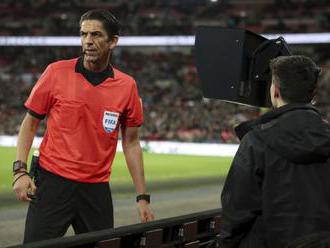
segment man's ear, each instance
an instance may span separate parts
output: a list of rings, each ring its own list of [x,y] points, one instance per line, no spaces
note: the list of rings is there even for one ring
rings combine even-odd
[[[109,42],[110,42],[110,48],[109,46],[110,50],[114,49],[118,42],[119,36],[115,35],[113,36],[112,36]]]
[[[281,96],[280,91],[280,87],[279,86],[275,84],[274,87],[274,98],[279,98]]]

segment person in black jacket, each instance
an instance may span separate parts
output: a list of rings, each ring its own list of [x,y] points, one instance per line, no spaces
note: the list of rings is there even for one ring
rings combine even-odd
[[[221,197],[223,216],[219,242],[221,248],[237,247],[242,248],[283,248],[290,242],[303,236],[330,230],[330,125],[322,119],[317,109],[311,105],[316,89],[318,75],[320,70],[312,60],[304,56],[282,56],[272,60],[270,64],[272,75],[272,82],[270,91],[273,110],[263,115],[253,122],[241,124],[237,129],[238,135],[242,140],[233,161],[224,186]]]

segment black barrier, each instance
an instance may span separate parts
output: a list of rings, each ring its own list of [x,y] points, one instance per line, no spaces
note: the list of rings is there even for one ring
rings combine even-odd
[[[46,240],[27,244],[22,247],[40,248],[47,247],[96,247],[103,248],[107,247],[112,248],[173,248],[181,247],[192,248],[198,247],[213,248],[218,247],[216,237],[220,231],[221,213],[221,209],[215,209],[171,218],[163,219],[143,224],[138,224],[93,232],[81,234],[73,236]],[[22,246],[11,246],[14,247],[20,247]]]

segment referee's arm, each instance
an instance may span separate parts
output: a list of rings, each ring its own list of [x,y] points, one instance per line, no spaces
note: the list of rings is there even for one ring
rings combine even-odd
[[[17,148],[17,155],[16,157],[17,161],[21,161],[26,164],[33,140],[36,134],[41,119],[35,117],[28,112],[25,117],[21,125],[18,137]],[[28,195],[28,191],[31,190],[32,193],[35,193],[36,187],[34,183],[29,176],[23,176],[27,171],[23,170],[19,172],[17,172],[14,176],[13,191],[14,191],[18,200],[25,201],[31,201],[31,199]]]
[[[138,195],[145,194],[147,193],[146,190],[143,161],[142,150],[140,144],[138,132],[138,127],[128,127],[122,126],[122,142],[123,150],[128,168],[132,178]],[[145,222],[155,219],[151,211],[148,206],[148,202],[144,200],[140,200],[138,203],[139,213],[141,218],[141,222]]]

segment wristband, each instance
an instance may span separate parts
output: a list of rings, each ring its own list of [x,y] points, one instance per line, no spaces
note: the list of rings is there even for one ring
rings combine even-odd
[[[136,202],[139,202],[140,200],[144,200],[148,202],[149,204],[150,202],[150,195],[148,194],[141,194],[136,197]]]
[[[19,160],[18,160],[14,162],[13,165],[13,172],[16,173],[21,169],[27,170],[27,165],[26,163]]]
[[[13,187],[18,180],[19,179],[24,176],[26,175],[29,176],[29,174],[28,173],[24,171],[25,172],[21,172],[23,173],[15,179],[12,184]]]

